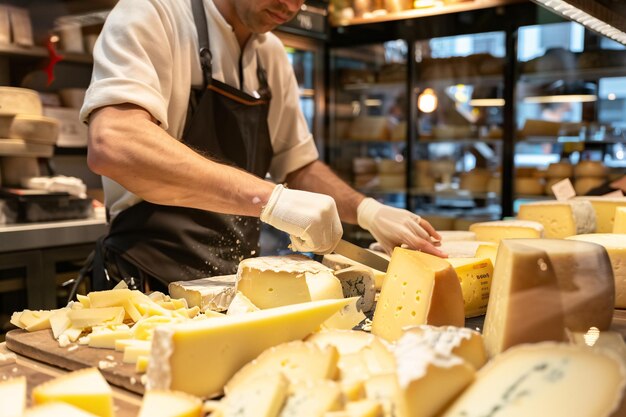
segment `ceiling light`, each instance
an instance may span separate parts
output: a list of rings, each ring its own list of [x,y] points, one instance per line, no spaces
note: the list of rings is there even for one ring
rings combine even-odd
[[[419,95],[418,100],[418,109],[423,113],[431,113],[437,109],[438,103],[438,99],[433,89],[427,88]]]

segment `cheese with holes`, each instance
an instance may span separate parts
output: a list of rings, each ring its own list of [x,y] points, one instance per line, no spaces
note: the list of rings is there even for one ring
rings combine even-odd
[[[39,385],[34,388],[32,392],[33,404],[41,404],[59,401],[68,403],[83,410],[101,417],[110,417],[114,416],[112,393],[111,387],[108,384],[97,368],[87,368],[66,374]]]
[[[547,238],[555,238],[559,239],[578,234],[591,233],[595,231],[596,227],[594,210],[590,202],[583,200],[569,200],[567,201],[540,201],[520,205],[518,217],[521,220],[534,221],[540,223],[544,226],[544,236]]]
[[[614,284],[610,262],[604,247],[595,244],[570,240],[548,239],[513,239],[502,241],[500,245],[483,332],[488,353],[492,356],[518,344],[551,340],[564,341],[566,327],[571,331],[584,331],[592,327],[607,329],[612,322],[614,299]]]
[[[410,336],[404,336],[409,333],[412,334],[411,339],[414,343],[420,343],[425,345],[436,351],[449,356],[455,355],[463,359],[470,364],[476,369],[480,369],[487,361],[487,355],[481,334],[471,329],[452,326],[438,326],[422,325],[418,326],[406,328],[401,339]]]
[[[330,380],[317,380],[291,386],[289,395],[282,409],[279,414],[279,417],[317,417],[322,416],[326,411],[342,410],[344,401],[340,387],[338,383]]]
[[[581,197],[576,197],[577,200],[587,200],[592,204],[596,218],[596,233],[612,233],[615,220],[615,215],[617,207],[626,207],[626,197],[620,197],[616,198],[608,197],[596,197],[585,196]]]
[[[603,246],[607,251],[612,267],[615,286],[615,308],[626,308],[626,234],[613,234],[607,233],[605,234],[589,234],[573,236],[567,239],[596,243]]]
[[[204,416],[202,409],[203,404],[201,399],[182,392],[153,390],[155,391],[148,391],[144,394],[138,417],[200,417]]]
[[[96,415],[87,412],[69,404],[61,402],[44,404],[33,407],[26,410],[22,417],[93,417]]]
[[[26,381],[26,377],[22,376],[0,381],[0,416],[7,417],[22,417],[26,406],[26,390],[27,386]]]
[[[475,317],[485,314],[486,312],[493,273],[493,266],[490,259],[486,258],[446,258],[445,260],[452,265],[460,281],[463,295],[465,312],[465,317]]]
[[[410,332],[403,335],[398,341],[394,349],[397,365],[398,390],[396,403],[397,407],[396,415],[400,417],[409,417],[413,416],[434,417],[439,416],[446,406],[464,390],[474,379],[475,369],[459,357],[433,349],[422,343],[419,336]]]
[[[476,232],[477,240],[498,243],[503,239],[524,238],[542,238],[544,234],[544,226],[540,223],[533,221],[511,220],[504,220],[500,221],[495,221],[475,223],[470,226],[470,231]]]
[[[322,275],[333,277],[331,269],[303,255],[291,255],[287,256],[271,256],[245,259],[239,265],[237,275],[238,282],[237,287],[255,306],[263,309],[311,301],[312,297],[307,282],[307,277],[318,277]]]
[[[625,415],[624,398],[624,391],[626,384],[626,371],[618,359],[611,355],[599,353],[577,346],[549,343],[534,344],[514,348],[495,358],[478,373],[476,381],[443,413],[441,417],[475,417],[492,415],[518,417],[526,416],[543,417],[563,416],[574,417],[617,417]]]
[[[277,417],[286,400],[289,388],[289,384],[286,378],[280,372],[275,373],[256,379],[244,385],[238,387],[223,398],[215,412],[210,415],[213,417]]]
[[[374,314],[372,326],[372,333],[391,341],[396,340],[402,333],[402,327],[421,324],[464,326],[464,302],[460,283],[454,270],[450,263],[441,258],[421,252],[396,247],[391,258],[386,277]]]
[[[220,311],[226,311],[231,301],[234,297],[236,293],[236,275],[217,276],[188,281],[178,281],[170,283],[168,286],[169,293],[171,297],[185,299],[190,307],[198,306],[202,312],[207,310]]]
[[[359,309],[364,312],[370,311],[374,306],[376,291],[374,273],[370,268],[354,266],[339,270],[334,273],[340,284],[342,289],[342,294],[344,298],[359,297],[357,305]]]
[[[202,397],[206,397],[220,394],[224,385],[241,367],[255,358],[266,349],[285,342],[302,339],[314,331],[327,319],[347,304],[349,299],[316,301],[262,310],[237,316],[230,316],[156,327],[154,332],[147,376],[147,389],[164,389],[179,390]]]
[[[614,222],[613,233],[620,234],[626,234],[626,207],[617,207],[615,211],[615,218]]]
[[[225,395],[252,380],[262,376],[280,372],[293,384],[304,381],[312,380],[335,379],[338,371],[337,364],[339,357],[337,350],[334,346],[328,346],[321,348],[314,343],[297,340],[269,348],[239,370],[228,382],[224,388]]]
[[[247,297],[240,292],[238,292],[231,301],[227,311],[226,315],[230,316],[244,314],[259,310],[259,308],[252,303]]]
[[[335,271],[336,271],[351,267],[357,267],[369,269],[373,271],[374,278],[375,282],[375,286],[376,290],[380,291],[383,282],[385,277],[385,271],[380,271],[369,267],[365,265],[358,262],[352,260],[342,255],[336,254],[328,254],[323,257],[322,263],[330,268]]]

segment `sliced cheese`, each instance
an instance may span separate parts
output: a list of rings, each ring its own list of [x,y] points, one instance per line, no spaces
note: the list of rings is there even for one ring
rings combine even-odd
[[[186,300],[189,306],[198,306],[201,311],[211,310],[218,311],[226,311],[229,305],[236,293],[236,275],[217,276],[188,281],[179,281],[173,282],[168,285],[168,289],[171,297],[176,298],[182,298]]]
[[[397,247],[393,252],[387,273],[386,279],[379,297],[372,324],[372,333],[391,341],[396,340],[402,333],[402,327],[421,324],[464,326],[464,304],[461,286],[452,266],[443,259],[427,254]]]
[[[613,233],[620,234],[626,234],[626,207],[616,207],[615,212],[615,218],[614,222]]]
[[[619,360],[611,355],[599,353],[582,347],[551,343],[518,346],[495,358],[478,373],[476,381],[443,413],[441,417],[476,417],[490,415],[497,415],[514,417],[531,416],[605,417],[620,417],[626,410],[622,405],[626,383],[626,372]]]
[[[279,414],[280,417],[316,417],[323,416],[325,412],[343,409],[343,400],[341,388],[336,382],[327,380],[317,380],[295,385],[290,388],[290,393],[282,409]]]
[[[345,269],[351,267],[357,267],[369,269],[373,271],[375,283],[375,287],[378,291],[382,288],[382,284],[384,280],[385,276],[385,271],[380,271],[369,267],[365,265],[358,262],[352,260],[342,255],[336,254],[328,254],[323,257],[322,263],[330,268],[335,271]]]
[[[486,258],[446,258],[445,260],[452,265],[457,275],[460,282],[463,295],[465,312],[465,317],[474,317],[482,315],[486,313],[493,272],[493,266],[490,259]]]
[[[202,410],[202,401],[198,398],[185,393],[172,391],[148,391],[144,394],[138,417],[202,417],[204,414]]]
[[[349,330],[324,330],[316,332],[309,336],[306,340],[310,342],[314,343],[323,348],[327,346],[334,346],[338,351],[340,355],[356,353],[367,347],[376,346],[376,349],[387,349],[386,343],[380,338],[372,334],[361,331]]]
[[[463,359],[470,364],[476,369],[480,369],[487,361],[487,355],[483,340],[482,335],[476,331],[470,329],[451,326],[438,326],[421,325],[405,329],[404,334],[398,343],[406,338],[410,338],[411,343],[420,343],[425,345],[436,351],[448,356],[455,355]]]
[[[626,308],[626,234],[609,234],[611,233],[599,234],[588,234],[573,236],[567,239],[595,243],[603,246],[607,251],[612,267],[615,285],[615,308]]]
[[[584,196],[575,198],[578,200],[584,200],[588,201],[592,204],[596,218],[596,233],[612,233],[614,224],[616,209],[619,207],[626,207],[626,197],[610,198],[612,197],[601,197]]]
[[[354,266],[339,270],[334,273],[340,283],[342,291],[342,296],[346,298],[355,297],[360,297],[357,305],[360,310],[364,312],[368,312],[373,309],[375,299],[376,291],[374,274],[372,269],[358,266]]]
[[[23,414],[26,407],[26,390],[27,386],[26,381],[26,377],[21,376],[6,380],[0,381],[0,416],[5,417],[22,417]]]
[[[522,238],[542,238],[544,234],[544,228],[542,224],[534,221],[510,220],[504,220],[500,221],[495,221],[475,223],[470,226],[470,231],[475,232],[477,240],[498,243],[503,239]]]
[[[111,387],[108,384],[97,368],[87,368],[60,376],[52,380],[35,387],[32,392],[32,397],[34,404],[40,404],[60,401],[70,404],[83,410],[101,417],[110,417],[114,416],[112,393]]]
[[[301,341],[294,341],[272,347],[261,353],[258,357],[241,368],[228,382],[224,388],[226,395],[241,385],[264,375],[270,375],[280,371],[291,383],[314,380],[334,379],[337,373],[337,363],[339,356],[336,348],[332,346],[321,348],[314,343]]]
[[[93,417],[96,415],[87,412],[67,403],[61,402],[55,402],[35,406],[26,410],[22,417]]]
[[[260,310],[256,305],[254,305],[242,292],[237,292],[231,301],[227,310],[226,315],[231,316],[244,314]]]
[[[19,316],[20,327],[28,331],[33,331],[45,329],[50,327],[49,318],[58,311],[56,310],[24,310]]]
[[[133,337],[132,331],[129,329],[119,329],[117,330],[111,330],[99,332],[92,332],[89,336],[89,341],[88,345],[93,348],[115,349],[115,341],[122,339],[129,339]]]
[[[71,326],[77,328],[86,328],[104,324],[122,324],[125,316],[125,311],[123,307],[107,307],[103,308],[95,308],[72,310],[68,311],[68,317],[71,323]]]
[[[540,223],[544,226],[544,236],[547,238],[564,238],[578,234],[589,233],[593,233],[596,228],[595,216],[593,207],[589,201],[583,200],[568,200],[566,201],[539,201],[520,205],[518,216],[519,220],[534,221]]]
[[[310,302],[257,311],[242,315],[196,321],[159,327],[155,329],[147,377],[147,389],[164,389],[179,390],[203,397],[219,394],[225,384],[241,367],[255,358],[264,350],[282,343],[303,338],[318,328],[320,324],[346,305],[348,299]]]
[[[71,326],[71,322],[68,316],[69,308],[62,308],[57,311],[49,317],[49,321],[54,338],[58,340],[61,334]]]

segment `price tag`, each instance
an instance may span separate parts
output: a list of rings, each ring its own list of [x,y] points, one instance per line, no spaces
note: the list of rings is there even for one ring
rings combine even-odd
[[[612,192],[604,195],[601,197],[615,198],[619,198],[624,197],[624,194],[622,190],[616,190]]]
[[[572,184],[569,178],[567,178],[558,182],[551,187],[553,192],[556,197],[557,201],[565,201],[570,199],[576,196],[576,193]]]

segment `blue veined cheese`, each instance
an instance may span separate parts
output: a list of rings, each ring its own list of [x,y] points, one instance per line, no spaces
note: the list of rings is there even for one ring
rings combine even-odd
[[[607,352],[593,351],[584,347],[546,342],[545,343],[522,345],[511,349],[495,358],[480,370],[476,379],[446,411],[441,417],[482,417],[486,416],[509,417],[553,417],[557,416],[578,417],[620,417],[626,415],[626,404],[624,404],[624,392],[626,385],[626,370],[618,358]]]
[[[360,311],[367,312],[373,309],[376,293],[374,273],[370,268],[356,266],[352,266],[334,272],[335,277],[339,280],[342,288],[343,297],[347,298],[354,297],[360,297],[356,305]]]

